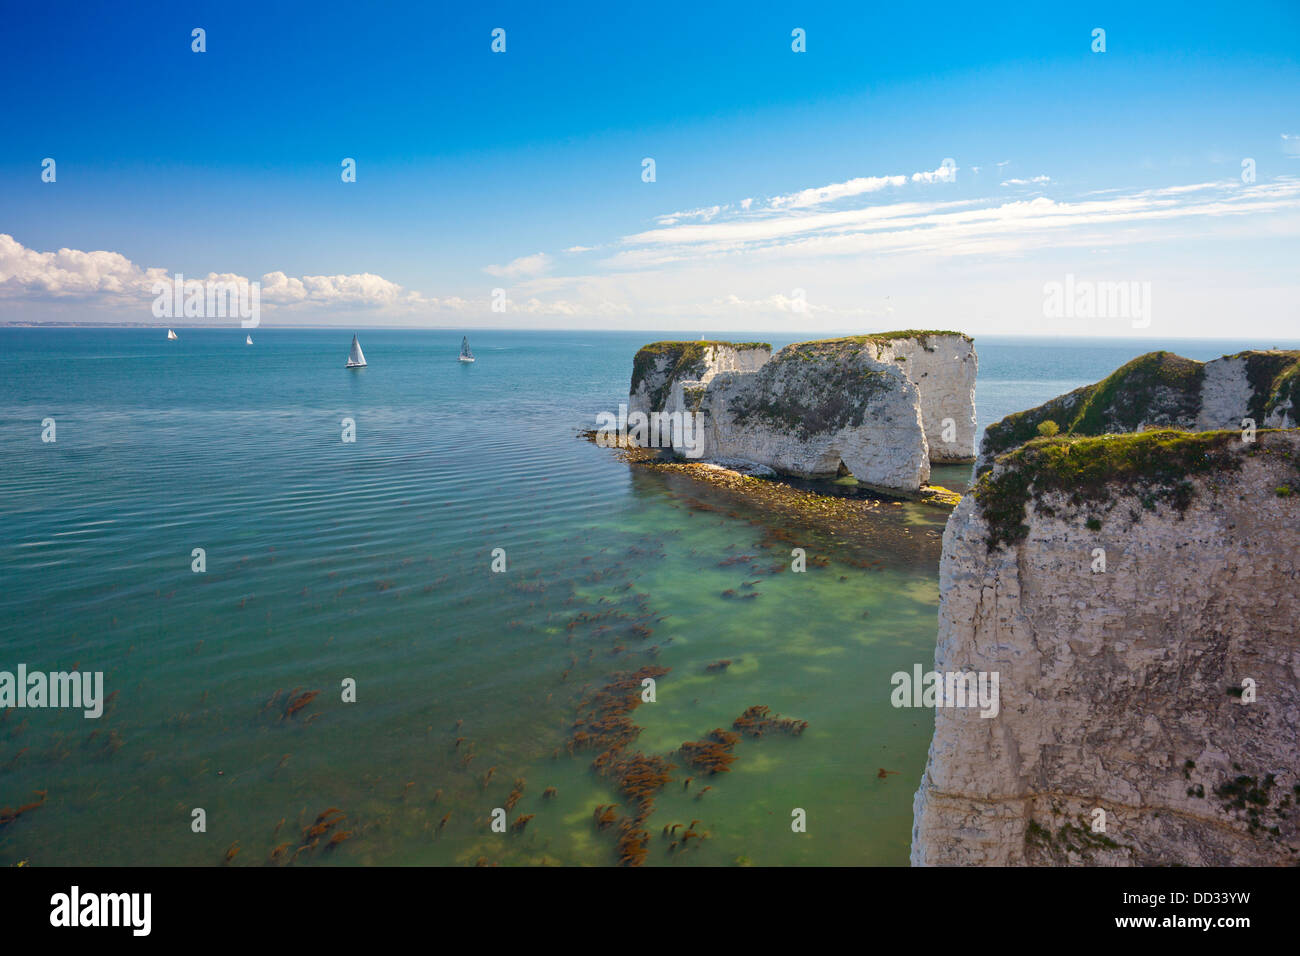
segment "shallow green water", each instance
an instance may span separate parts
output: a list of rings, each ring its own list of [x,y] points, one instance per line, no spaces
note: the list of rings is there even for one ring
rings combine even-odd
[[[0,392],[0,431],[9,453],[4,467],[0,668],[103,670],[112,705],[98,722],[67,710],[11,710],[0,723],[0,806],[20,806],[45,789],[45,803],[0,829],[0,862],[219,865],[237,840],[233,866],[285,862],[307,841],[301,831],[330,806],[345,812],[346,843],[303,851],[294,865],[519,863],[612,864],[614,837],[593,827],[592,807],[618,798],[586,753],[565,750],[581,689],[648,662],[672,669],[659,680],[657,700],[636,710],[640,751],[666,755],[759,704],[809,723],[807,733],[742,740],[730,772],[681,788],[682,769],[656,803],[650,864],[905,864],[915,790],[933,723],[930,713],[890,707],[888,674],[932,659],[941,510],[882,505],[877,543],[851,553],[833,540],[783,526],[829,565],[776,574],[792,546],[768,536],[763,514],[695,482],[629,467],[576,435],[623,392],[637,338],[485,333],[472,343],[480,361],[468,369],[456,364],[457,333],[371,332],[362,338],[371,367],[359,373],[342,369],[349,334],[265,330],[250,349],[235,332],[187,332],[175,348],[152,332],[6,331],[16,364]],[[523,833],[494,834],[487,823],[519,777],[527,784],[511,815],[536,814]],[[709,838],[687,852],[668,853],[659,828],[697,818]],[[284,717],[285,691],[322,691],[296,715]],[[57,419],[57,443],[40,442],[42,418]],[[807,810],[807,833],[791,833],[791,809]],[[357,420],[357,442],[341,442],[341,418]],[[191,572],[191,550],[206,548],[207,573]],[[506,550],[508,572],[490,572],[492,549]],[[356,679],[357,702],[341,701],[342,679]],[[207,833],[191,832],[193,808],[206,811]],[[569,629],[577,615],[618,614]]]

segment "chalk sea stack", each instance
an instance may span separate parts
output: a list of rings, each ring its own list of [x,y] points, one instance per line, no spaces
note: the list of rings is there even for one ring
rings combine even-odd
[[[635,356],[628,413],[699,413],[703,424],[703,459],[723,463],[743,463],[798,477],[832,477],[846,470],[862,483],[889,491],[914,492],[929,481],[930,463],[971,461],[975,456],[974,388],[978,362],[971,337],[958,332],[904,331],[798,343],[773,353],[766,343],[660,342],[643,347]]]

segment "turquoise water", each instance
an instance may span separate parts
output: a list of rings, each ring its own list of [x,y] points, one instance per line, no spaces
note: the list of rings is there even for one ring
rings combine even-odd
[[[637,708],[638,751],[665,756],[757,704],[809,723],[806,733],[740,741],[730,771],[683,790],[681,768],[655,804],[649,864],[905,864],[914,792],[933,725],[929,712],[890,708],[888,674],[932,659],[942,511],[882,501],[870,534],[857,541],[781,521],[708,485],[627,465],[577,435],[625,398],[632,355],[653,333],[473,333],[475,365],[456,363],[461,332],[370,330],[360,336],[370,367],[344,370],[351,331],[259,329],[250,348],[239,330],[184,330],[169,344],[158,330],[0,329],[7,366],[1,389],[0,669],[103,671],[111,705],[97,722],[67,710],[12,709],[0,719],[0,807],[45,801],[0,828],[0,863],[219,865],[237,843],[231,865],[287,864],[320,812],[337,806],[350,839],[302,851],[293,865],[614,863],[614,836],[592,826],[593,807],[620,801],[612,783],[566,747],[579,699],[618,672],[651,663],[666,668],[655,702]],[[981,423],[1101,377],[1150,343],[1103,343],[1086,349],[992,340],[981,344]],[[520,778],[524,793],[509,815],[536,814],[523,832],[493,833],[488,822]],[[708,837],[685,851],[668,851],[659,827],[697,819]],[[780,573],[795,542],[823,559],[803,574]],[[1175,351],[1205,359],[1252,343],[1174,345]],[[938,472],[936,480],[961,489],[966,469]],[[290,716],[288,693],[321,692]],[[791,833],[791,809],[807,811],[807,833]],[[44,418],[56,419],[57,442],[40,441]],[[206,550],[206,573],[190,570],[194,548]],[[355,420],[356,442],[342,441],[342,419]],[[194,809],[206,812],[206,833],[191,830]],[[506,572],[490,570],[496,548],[505,549]],[[356,702],[341,699],[346,678],[356,681]]]

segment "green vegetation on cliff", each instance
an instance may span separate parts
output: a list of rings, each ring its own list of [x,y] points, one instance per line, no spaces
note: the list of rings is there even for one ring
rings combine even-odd
[[[797,343],[787,346],[778,353],[778,357],[788,360],[810,361],[841,353],[855,356],[868,346],[881,346],[908,339],[915,339],[926,349],[931,348],[928,340],[932,337],[951,336],[960,338],[968,343],[974,339],[962,332],[934,330],[901,330],[892,332],[875,333]]]
[[[876,395],[891,387],[890,373],[865,368],[855,363],[826,362],[824,371],[812,376],[802,376],[800,389],[785,388],[778,385],[782,367],[794,360],[787,347],[761,370],[753,388],[732,403],[730,410],[734,422],[741,425],[760,420],[784,431],[797,432],[804,440],[814,435],[862,425],[869,404]]]
[[[1253,393],[1248,412],[1258,425],[1262,425],[1267,416],[1280,404],[1291,403],[1293,419],[1299,417],[1294,410],[1300,405],[1300,351],[1271,350],[1240,352],[1230,357],[1245,360],[1247,378]]]
[[[990,550],[1001,544],[1013,545],[1028,536],[1027,505],[1050,493],[1061,493],[1072,506],[1105,506],[1117,494],[1132,494],[1150,511],[1163,502],[1183,512],[1193,501],[1194,477],[1237,471],[1241,461],[1243,445],[1239,431],[1192,432],[1165,430],[1096,437],[1067,437],[1037,438],[999,459],[998,471],[981,476],[972,491],[989,529],[987,543]]]
[[[985,459],[981,474],[989,470],[993,458],[1034,438],[1040,425],[1049,420],[1057,423],[1063,436],[1094,436],[1135,431],[1139,426],[1184,429],[1196,427],[1205,364],[1165,351],[1156,351],[1135,358],[1098,383],[1077,389],[1037,407],[1011,415],[987,427],[980,451]],[[1293,419],[1300,404],[1300,351],[1246,351],[1228,357],[1244,360],[1252,393],[1248,412],[1260,427],[1274,410],[1289,403]]]
[[[634,358],[630,393],[635,394],[641,384],[655,369],[660,359],[667,358],[668,363],[663,385],[651,392],[649,406],[651,410],[660,410],[667,399],[672,383],[677,380],[698,378],[705,370],[705,351],[713,347],[724,347],[737,350],[764,349],[770,352],[771,344],[761,342],[735,343],[717,340],[702,340],[698,341],[662,341],[649,344],[639,349]]]
[[[1179,422],[1193,423],[1199,408],[1200,391],[1204,372],[1204,364],[1166,351],[1157,351],[1135,358],[1096,385],[1067,429],[1067,434],[1092,436],[1119,431],[1132,431],[1145,422],[1178,426]]]
[[[1056,422],[1064,436],[1097,436],[1109,433],[1131,432],[1143,424],[1176,428],[1191,428],[1198,410],[1204,364],[1166,351],[1156,351],[1135,358],[1098,383],[1082,387],[1033,409],[1011,415],[987,427],[981,452],[989,459],[1036,437],[1039,425],[1048,420]]]

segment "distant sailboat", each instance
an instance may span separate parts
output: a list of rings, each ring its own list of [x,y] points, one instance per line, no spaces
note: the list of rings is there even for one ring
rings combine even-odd
[[[473,363],[475,359],[469,347],[467,337],[463,337],[461,349],[458,359],[460,362]]]
[[[173,330],[169,328],[167,334],[167,340],[177,340],[178,338],[177,334]]]
[[[351,368],[356,368],[365,367],[367,363],[358,341],[357,337],[354,333],[350,353],[346,367]]]
[[[252,345],[253,343],[253,339],[252,341],[251,335],[247,335],[246,338],[246,345]]]

